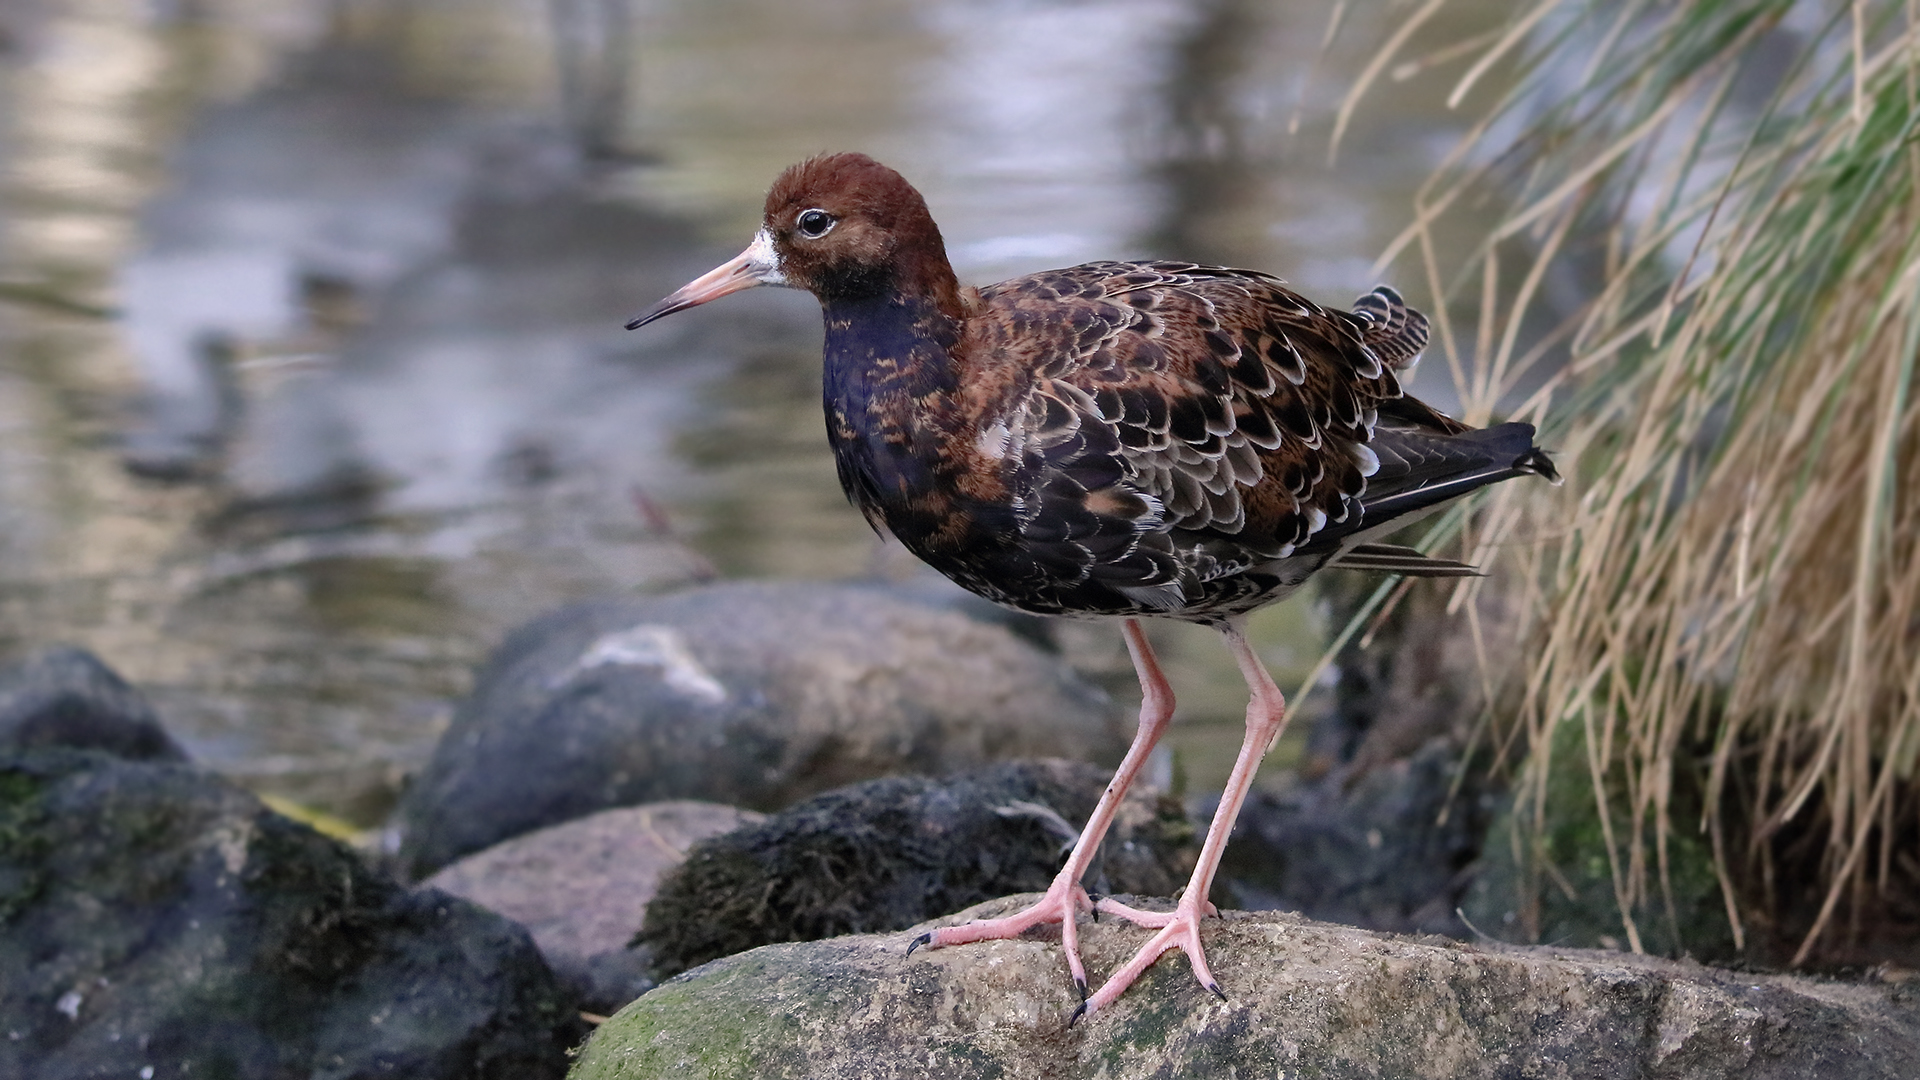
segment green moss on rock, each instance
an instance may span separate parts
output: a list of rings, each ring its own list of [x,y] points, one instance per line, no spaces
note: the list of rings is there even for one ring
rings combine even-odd
[[[1510,807],[1495,817],[1486,834],[1479,874],[1462,905],[1472,923],[1483,932],[1504,940],[1527,941],[1529,926],[1537,926],[1537,941],[1582,948],[1626,949],[1628,943],[1589,772],[1581,726],[1564,722],[1555,736],[1541,852],[1555,873],[1539,869],[1533,874],[1515,854],[1515,824]],[[1630,911],[1644,951],[1657,955],[1726,961],[1736,955],[1709,844],[1688,824],[1699,821],[1699,805],[1682,790],[1671,810],[1675,827],[1666,839],[1672,911],[1661,893],[1657,867],[1649,867],[1652,895],[1634,904]],[[1625,835],[1626,822],[1613,821],[1616,843]],[[1676,774],[1689,774],[1684,761],[1676,764]],[[1626,801],[1615,792],[1614,807]],[[1653,841],[1647,838],[1650,862]]]
[[[562,1074],[566,1050],[585,1028],[522,929],[489,912],[432,890],[408,890],[370,869],[341,844],[270,812],[256,797],[211,773],[177,762],[124,760],[96,750],[53,748],[0,757],[0,902],[8,911],[0,949],[0,1075],[28,1080],[155,1073],[265,1080],[289,1076],[397,1076],[537,1080]]]
[[[1572,950],[1472,947],[1453,941],[1380,935],[1277,913],[1228,913],[1203,929],[1211,964],[1229,999],[1223,1003],[1197,985],[1179,953],[1167,957],[1112,1007],[1069,1028],[1076,1003],[1056,940],[1024,939],[905,954],[915,931],[762,947],[691,971],[633,1002],[601,1027],[576,1061],[571,1080],[721,1080],[798,1077],[937,1077],[943,1080],[1111,1080],[1227,1076],[1359,1078],[1642,1077],[1707,1080],[1840,1075],[1879,1078],[1920,1076],[1920,1014],[1890,987],[1859,987],[1719,972],[1657,959]],[[1119,966],[1147,936],[1142,929],[1106,920],[1081,924],[1086,962],[1095,979]],[[955,917],[1001,915],[1029,898],[1016,896]]]

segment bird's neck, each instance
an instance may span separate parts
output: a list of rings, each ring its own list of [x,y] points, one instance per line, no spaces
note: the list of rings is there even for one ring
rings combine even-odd
[[[828,430],[842,482],[850,498],[876,523],[888,525],[902,540],[912,543],[912,534],[933,523],[920,520],[938,512],[939,479],[947,467],[946,442],[954,427],[958,393],[958,367],[954,354],[962,332],[962,321],[945,310],[936,297],[891,289],[871,296],[822,300],[826,327],[823,395]]]

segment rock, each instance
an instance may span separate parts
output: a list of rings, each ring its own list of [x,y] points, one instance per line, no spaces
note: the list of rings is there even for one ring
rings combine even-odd
[[[528,929],[549,966],[589,1012],[609,1014],[652,987],[650,951],[628,948],[664,873],[679,864],[694,843],[764,819],[760,814],[714,804],[679,801],[610,810],[520,836],[462,859],[429,878],[422,885],[459,896],[513,919]]]
[[[1489,815],[1479,798],[1449,799],[1457,760],[1450,740],[1436,737],[1410,759],[1391,762],[1356,776],[1341,770],[1277,793],[1257,789],[1243,806],[1224,856],[1215,902],[1245,909],[1297,911],[1309,917],[1382,931],[1440,933],[1464,937],[1470,932],[1455,913],[1468,884]],[[1203,820],[1211,817],[1212,806],[1202,806]]]
[[[916,560],[914,573],[895,579],[848,582],[854,587],[866,588],[884,596],[962,615],[979,622],[1003,627],[1019,638],[1050,654],[1062,652],[1053,631],[1064,623],[1061,619],[1004,607],[964,588]],[[900,554],[906,558],[913,558],[902,550]]]
[[[665,977],[712,959],[773,942],[813,940],[840,934],[904,928],[1005,893],[1046,889],[1103,791],[1110,771],[1082,763],[1048,760],[1007,763],[947,778],[895,777],[863,782],[815,797],[757,824],[701,842],[662,883],[639,938],[653,948],[656,975]],[[1170,894],[1186,881],[1198,854],[1194,828],[1176,801],[1137,783],[1122,804],[1099,858],[1084,881],[1093,892]]]
[[[1477,947],[1452,941],[1382,935],[1281,914],[1229,912],[1203,930],[1211,968],[1229,997],[1223,1003],[1200,989],[1179,953],[1166,957],[1112,1007],[1069,1027],[1076,1000],[1055,940],[1024,939],[905,953],[918,931],[769,946],[718,961],[663,984],[602,1025],[579,1057],[570,1080],[635,1080],[858,1076],[967,1078],[1338,1077],[1782,1078],[1841,1076],[1863,1080],[1920,1076],[1920,1014],[1910,990],[1725,972],[1644,957],[1545,948]],[[1146,930],[1107,920],[1080,923],[1087,966],[1097,976],[1115,969],[1145,938]],[[945,920],[1002,914],[1033,898],[1013,896]]]
[[[60,646],[0,671],[0,752],[56,746],[102,750],[130,760],[185,761],[187,756],[166,732],[151,707],[140,694],[92,654],[77,648]]]
[[[425,770],[413,781],[398,810],[402,862],[416,877],[508,837],[607,808],[673,799],[695,799],[770,811],[854,780],[908,772],[940,774],[1011,758],[1049,756],[1117,764],[1131,732],[1108,699],[1057,660],[998,627],[891,597],[878,589],[817,584],[731,583],[642,600],[599,601],[562,609],[515,631],[488,662]]]
[[[586,1030],[524,930],[491,912],[433,890],[410,891],[364,866],[348,848],[267,810],[255,797],[211,773],[178,763],[125,761],[99,752],[52,749],[0,757],[0,1032],[0,1075],[35,1080],[106,1076],[268,1078],[537,1078],[563,1075],[567,1050]]]

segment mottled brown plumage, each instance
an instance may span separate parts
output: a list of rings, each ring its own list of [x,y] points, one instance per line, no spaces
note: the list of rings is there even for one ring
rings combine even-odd
[[[1226,632],[1253,693],[1247,741],[1188,891],[1172,917],[1101,902],[1100,907],[1162,931],[1086,1005],[1107,1004],[1166,948],[1183,947],[1211,990],[1197,929],[1220,852],[1258,760],[1284,720],[1284,704],[1238,628],[1245,613],[1284,596],[1326,565],[1446,577],[1472,569],[1376,542],[1378,535],[1479,486],[1527,473],[1558,479],[1525,423],[1472,430],[1404,394],[1400,382],[1427,343],[1427,320],[1384,285],[1359,299],[1351,312],[1323,308],[1259,272],[1172,262],[1098,262],[1020,277],[976,290],[960,287],[925,201],[900,175],[862,155],[837,153],[790,167],[768,192],[763,226],[746,252],[664,300],[629,327],[762,283],[807,288],[822,302],[826,328],[823,392],[829,438],[846,492],[872,523],[967,589],[1012,607],[1049,614],[1122,617],[1144,691],[1139,734],[1112,787],[1122,792],[1171,717],[1172,699],[1135,618],[1150,615],[1214,624]],[[1061,920],[1074,979],[1086,986],[1074,942],[1073,915],[1092,906],[1077,881],[1112,815],[1104,801],[1046,901],[1019,916],[929,934],[935,946],[1016,933],[1038,921]]]

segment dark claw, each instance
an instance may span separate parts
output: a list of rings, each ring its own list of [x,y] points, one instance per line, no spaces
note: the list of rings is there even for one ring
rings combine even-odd
[[[1067,1026],[1069,1030],[1086,1014],[1088,1009],[1087,1003],[1084,999],[1070,1017]]]
[[[1091,906],[1090,913],[1093,922],[1097,924],[1099,917],[1098,903],[1105,898],[1099,894],[1090,893],[1088,894]]]
[[[1215,983],[1208,983],[1205,988],[1224,1002],[1228,1000],[1227,996],[1221,988]]]
[[[1075,978],[1074,982],[1080,998],[1083,1009],[1088,996],[1088,989],[1087,984],[1084,979],[1079,978]]]
[[[931,932],[928,932],[916,937],[910,944],[905,955],[911,956],[914,951],[919,947],[930,943],[933,936]]]

